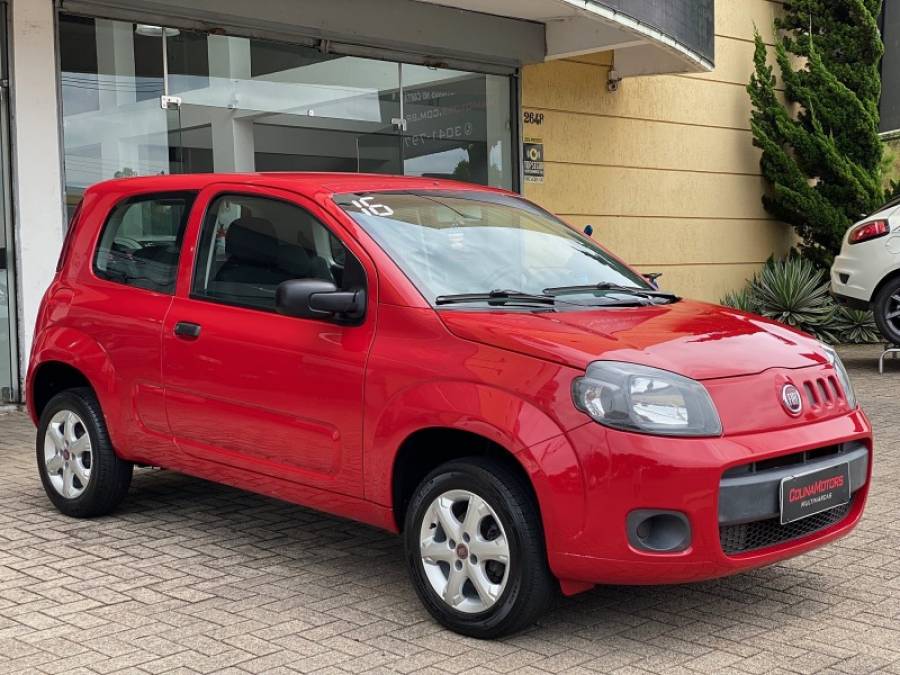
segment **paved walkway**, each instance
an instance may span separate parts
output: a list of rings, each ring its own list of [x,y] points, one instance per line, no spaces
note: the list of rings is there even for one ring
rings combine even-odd
[[[138,470],[129,499],[115,515],[92,521],[70,520],[50,508],[34,469],[32,425],[22,413],[5,413],[0,423],[0,673],[193,673],[500,672],[737,673],[787,672],[900,673],[900,361],[888,362],[885,376],[878,377],[873,347],[844,350],[863,404],[875,424],[878,444],[874,486],[866,516],[854,535],[805,556],[768,569],[713,582],[678,587],[604,588],[564,601],[535,628],[505,641],[481,642],[451,634],[433,624],[420,607],[402,571],[400,541],[379,531],[224,487],[156,470]]]

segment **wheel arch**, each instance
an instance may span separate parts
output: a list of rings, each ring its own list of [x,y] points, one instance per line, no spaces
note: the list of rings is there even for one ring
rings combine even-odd
[[[421,428],[408,436],[401,444],[395,455],[391,475],[391,493],[394,518],[398,530],[402,530],[408,506],[416,488],[427,475],[437,467],[450,461],[470,457],[490,458],[501,463],[514,472],[528,489],[539,512],[541,507],[532,479],[525,467],[512,452],[494,440],[474,432],[456,428],[435,426]]]
[[[79,369],[66,362],[57,360],[49,360],[43,362],[36,367],[30,381],[28,398],[29,402],[29,412],[36,423],[46,406],[55,395],[63,391],[78,387],[86,387],[96,391],[87,376]]]
[[[892,281],[900,279],[900,262],[898,265],[883,276],[881,280],[877,283],[872,292],[870,298],[870,303],[874,303],[878,295],[885,286]]]
[[[60,327],[43,332],[37,339],[31,356],[26,383],[26,402],[29,414],[36,424],[44,405],[58,392],[74,386],[88,386],[96,395],[107,419],[110,413],[106,406],[113,400],[116,384],[115,369],[109,356],[98,342],[83,332],[67,327]]]
[[[585,480],[580,460],[563,429],[542,410],[512,393],[482,384],[459,382],[430,382],[410,389],[392,398],[370,432],[366,458],[367,498],[392,509],[397,530],[401,530],[411,493],[425,475],[444,462],[469,456],[488,456],[504,462],[526,481],[535,498],[541,518],[552,565],[553,551],[562,550],[583,531],[586,508]]]

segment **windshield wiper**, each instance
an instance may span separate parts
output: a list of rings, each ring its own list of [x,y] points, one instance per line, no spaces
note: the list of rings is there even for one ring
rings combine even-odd
[[[444,305],[474,302],[486,302],[490,305],[502,306],[508,304],[522,304],[555,305],[556,299],[551,295],[532,294],[514,290],[504,290],[496,289],[488,292],[444,295],[436,297],[434,303],[436,305]]]
[[[610,291],[632,295],[649,299],[660,299],[675,302],[681,299],[680,297],[671,293],[650,289],[613,284],[608,282],[600,282],[600,283],[589,285],[580,285],[553,287],[543,289],[544,293],[551,296],[559,294],[575,293],[586,291]]]

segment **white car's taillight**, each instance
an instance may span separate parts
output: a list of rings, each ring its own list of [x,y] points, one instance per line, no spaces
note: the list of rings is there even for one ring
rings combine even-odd
[[[848,244],[856,244],[883,236],[890,232],[890,226],[888,221],[884,219],[880,219],[859,224],[851,229],[848,239]]]

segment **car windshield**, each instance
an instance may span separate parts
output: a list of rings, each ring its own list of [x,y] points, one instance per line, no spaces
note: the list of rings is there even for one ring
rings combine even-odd
[[[402,190],[334,195],[334,201],[380,245],[430,302],[441,305],[448,298],[465,294],[484,294],[503,289],[521,294],[546,295],[556,289],[567,294],[597,294],[613,292],[609,287],[653,290],[643,278],[613,258],[601,248],[547,212],[524,200],[502,194],[479,191]]]

